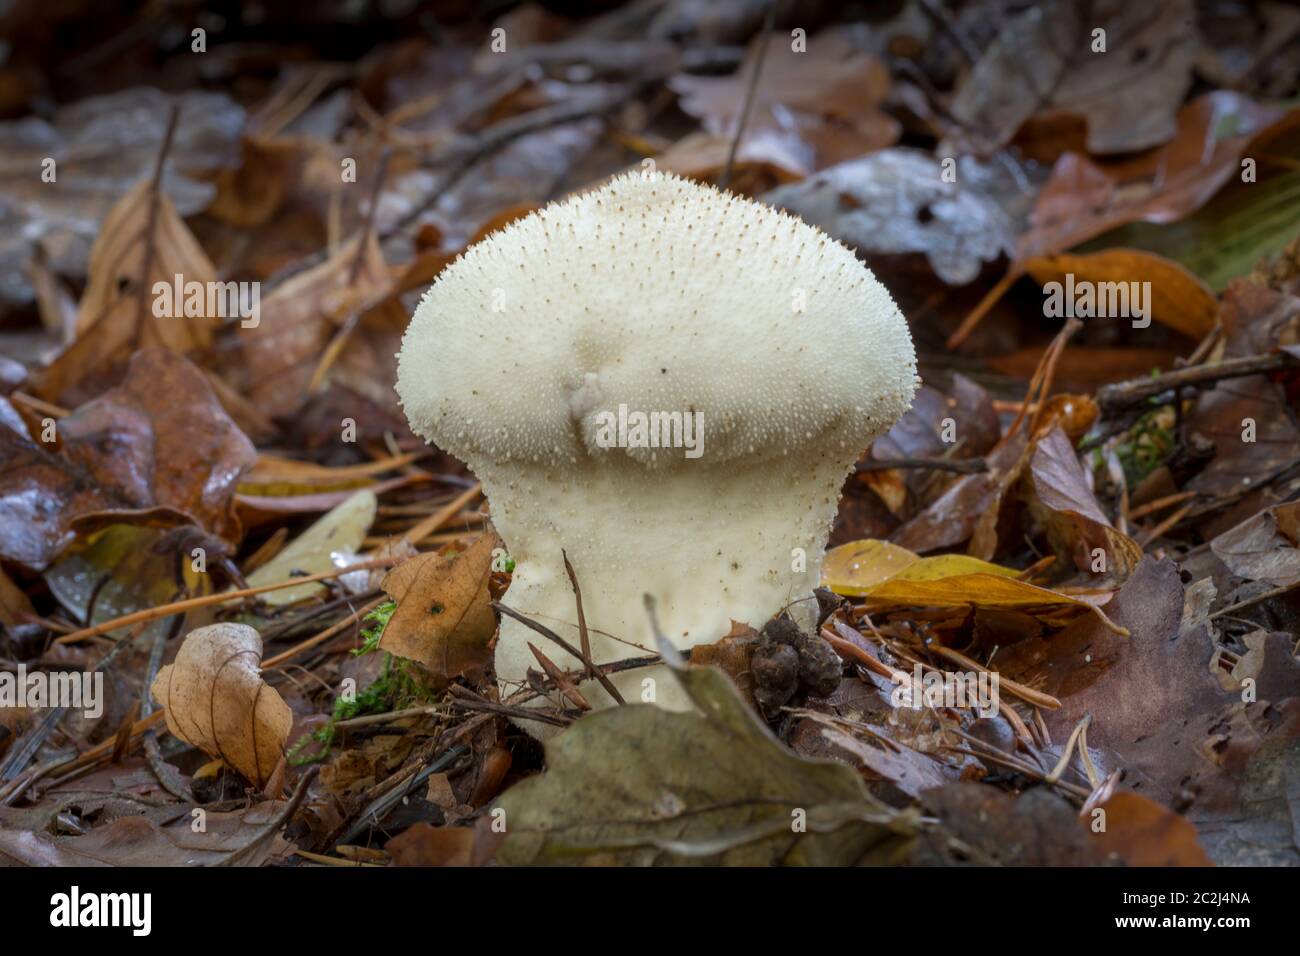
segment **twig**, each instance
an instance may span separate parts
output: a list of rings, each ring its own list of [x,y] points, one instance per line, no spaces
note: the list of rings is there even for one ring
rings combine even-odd
[[[377,798],[368,805],[340,838],[330,841],[331,845],[346,844],[353,843],[369,826],[378,826],[384,816],[406,796],[430,776],[451,766],[459,757],[468,752],[468,748],[459,744],[453,746],[425,767],[412,775],[411,779],[404,784],[399,784]]]
[[[567,552],[562,547],[562,555],[566,571],[575,595],[576,608],[581,646],[584,658],[591,660],[591,654],[589,637],[582,600],[581,593],[576,574],[567,556]],[[594,676],[594,672],[589,668],[588,677]]]
[[[413,546],[429,535],[439,530],[466,506],[481,494],[481,484],[476,483],[468,489],[428,517],[414,525],[401,535],[401,540]]]
[[[587,655],[550,629],[541,624],[530,619],[515,610],[494,600],[491,605],[502,613],[516,620],[557,644],[572,656],[587,666],[589,670],[619,705],[626,703],[617,688],[604,672],[595,665]]]
[[[19,774],[44,741],[71,708],[64,706],[52,708],[43,715],[30,731],[11,745],[4,761],[0,765],[0,781],[10,781]],[[94,673],[107,670],[115,661],[120,654],[144,628],[138,627],[127,638],[117,644],[93,666],[85,669],[85,673]],[[110,751],[115,741],[109,740]]]
[[[1174,390],[1187,387],[1200,388],[1223,380],[1300,367],[1300,360],[1285,351],[1228,359],[1212,364],[1180,369],[1155,376],[1107,385],[1097,391],[1097,401],[1102,410],[1111,413]]]
[[[179,118],[180,107],[178,102],[173,101],[170,107],[166,129],[157,155],[150,188],[150,196],[145,228],[143,234],[144,248],[137,294],[137,309],[134,338],[138,341],[149,311],[149,298],[151,286],[148,279],[156,253],[157,239],[156,232],[162,200],[162,182],[166,157],[171,148]]]
[[[756,98],[756,93],[771,37],[780,0],[771,0],[765,18],[759,41],[759,47],[754,67],[749,80],[742,109],[719,182],[720,187],[725,189],[729,184],[738,150]]]
[[[217,867],[240,866],[246,865],[262,844],[273,837],[304,801],[309,786],[319,771],[319,766],[312,766],[304,773],[287,805],[256,832],[249,842],[222,859],[210,865]]]
[[[1230,614],[1282,595],[1300,586],[1300,580],[1261,593],[1220,610],[1210,615],[1208,619],[1213,620]]]
[[[403,559],[395,556],[390,556],[357,563],[312,575],[290,578],[282,582],[224,592],[192,598],[129,614],[58,637],[53,643],[58,644],[74,643],[138,623],[151,621],[197,608],[225,603],[273,591],[338,577],[352,572],[390,567]]]
[[[387,597],[380,597],[353,611],[342,619],[314,636],[262,662],[261,666],[264,671],[278,666],[293,657],[332,638],[372,611],[385,601]]]

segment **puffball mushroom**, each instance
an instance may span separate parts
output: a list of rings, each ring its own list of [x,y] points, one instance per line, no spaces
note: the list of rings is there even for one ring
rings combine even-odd
[[[580,583],[593,661],[601,664],[641,655],[656,647],[641,596],[654,594],[665,634],[680,649],[720,639],[735,620],[759,627],[784,609],[806,624],[815,621],[821,561],[843,481],[864,447],[906,412],[918,383],[913,347],[904,318],[887,291],[847,247],[794,217],[758,203],[667,174],[634,172],[587,193],[548,206],[487,237],[442,271],[417,308],[399,352],[397,389],[413,431],[466,462],[482,482],[495,526],[516,564],[504,603],[580,645],[575,600],[561,557],[566,550]],[[503,692],[515,690],[537,666],[529,641],[564,668],[582,664],[514,619],[502,618],[495,661]],[[683,709],[687,704],[664,668],[640,668],[610,675],[624,699]],[[612,703],[605,689],[590,679],[579,687],[593,707]]]

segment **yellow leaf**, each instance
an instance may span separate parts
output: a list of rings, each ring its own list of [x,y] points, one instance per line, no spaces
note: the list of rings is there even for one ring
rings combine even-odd
[[[952,554],[923,558],[907,549],[883,540],[869,539],[849,543],[830,550],[823,560],[821,583],[837,593],[848,596],[863,596],[873,593],[879,585],[888,580],[932,581],[956,575],[982,573],[1015,577],[1019,572],[968,555]]]
[[[328,571],[336,567],[336,558],[349,559],[360,549],[376,514],[377,500],[372,490],[360,490],[319,519],[271,560],[247,577],[247,583],[254,587],[280,582],[296,575],[309,575]],[[320,583],[308,583],[263,594],[261,599],[275,606],[287,606],[326,590]]]
[[[1080,599],[999,574],[988,573],[957,574],[935,580],[905,580],[898,576],[873,588],[868,596],[867,605],[870,610],[882,610],[899,607],[975,607],[1008,610],[1024,610],[1057,607],[1076,607],[1090,610],[1097,614],[1106,626],[1117,633],[1128,633],[1123,629],[1113,624],[1093,605]]]
[[[876,585],[896,575],[922,559],[908,549],[881,540],[869,539],[853,542],[831,549],[824,557],[821,573],[821,584],[837,593],[848,596],[861,596],[867,594]]]
[[[947,554],[922,559],[895,576],[895,580],[921,581],[934,581],[961,575],[986,574],[1015,578],[1019,572],[969,555],[961,554]]]
[[[1095,253],[1079,255],[1068,254],[1034,257],[1024,262],[1024,269],[1041,285],[1051,282],[1065,283],[1066,274],[1073,274],[1074,282],[1107,283],[1149,282],[1149,300],[1144,301],[1154,320],[1199,341],[1214,328],[1218,311],[1218,299],[1204,283],[1177,263],[1154,254],[1134,249],[1116,248]]]
[[[839,594],[867,598],[867,607],[873,611],[905,607],[975,607],[1011,610],[1078,608],[1095,611],[1106,626],[1119,633],[1126,633],[1097,610],[1096,601],[1047,589],[1019,580],[1017,571],[967,555],[951,554],[924,558],[889,542],[871,539],[854,542],[832,549],[825,557],[822,570],[822,584]]]

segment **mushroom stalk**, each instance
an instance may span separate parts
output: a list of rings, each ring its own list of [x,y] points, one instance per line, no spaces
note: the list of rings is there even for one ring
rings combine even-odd
[[[418,307],[399,354],[398,391],[414,431],[467,462],[484,485],[495,525],[517,565],[504,602],[578,643],[576,608],[561,556],[566,550],[581,584],[593,659],[597,664],[639,655],[655,647],[640,595],[655,595],[665,633],[680,649],[718,640],[735,620],[759,627],[782,610],[812,622],[822,557],[843,481],[864,447],[906,411],[917,384],[914,353],[905,321],[887,292],[847,248],[801,221],[770,208],[671,176],[634,173],[522,219],[474,246],[441,274]],[[514,619],[504,619],[497,647],[495,670],[505,692],[528,680],[533,633]],[[655,667],[612,675],[625,700],[687,706],[667,672]],[[594,706],[611,703],[608,693],[593,680],[579,688]],[[581,666],[560,649],[546,649],[561,666]]]

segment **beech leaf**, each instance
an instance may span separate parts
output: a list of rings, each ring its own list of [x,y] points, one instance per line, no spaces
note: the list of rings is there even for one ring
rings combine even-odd
[[[246,625],[222,622],[193,630],[187,635],[174,662],[160,670],[150,690],[155,701],[166,709],[166,719],[170,733],[227,763],[261,788],[280,761],[292,724],[292,712],[279,693],[261,679],[262,640],[258,631]]]

